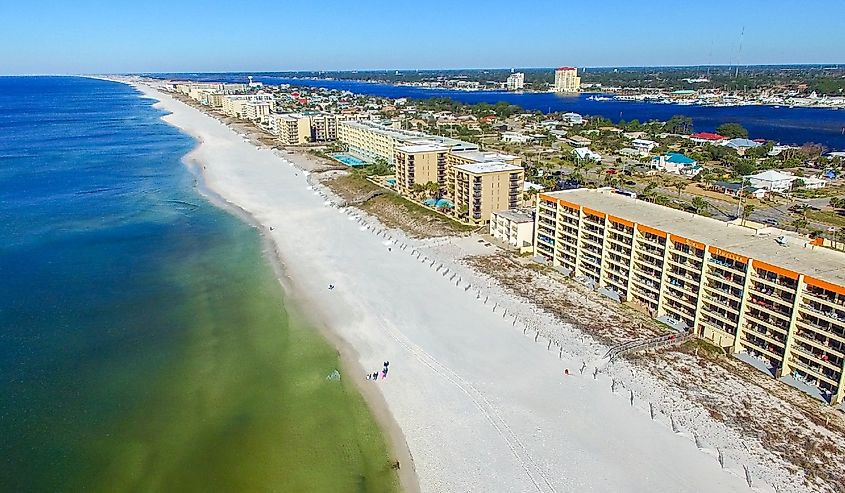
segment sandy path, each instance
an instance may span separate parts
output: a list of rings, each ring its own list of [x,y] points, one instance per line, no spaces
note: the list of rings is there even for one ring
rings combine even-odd
[[[163,94],[153,94],[171,114],[165,120],[204,142],[190,157],[203,164],[208,186],[255,217],[271,234],[298,297],[320,312],[316,315],[355,350],[362,368],[376,370],[386,358],[391,362],[389,379],[375,383],[406,437],[423,491],[544,491],[717,492],[749,490],[739,471],[723,472],[715,458],[697,449],[690,439],[673,433],[662,420],[652,421],[641,406],[631,406],[625,394],[608,392],[606,378],[577,373],[582,361],[560,359],[500,312],[496,312],[461,281],[413,255],[414,244],[403,250],[396,244],[388,252],[387,239],[366,228],[359,217],[326,204],[326,199],[311,189],[304,172],[287,164],[273,151],[256,149],[221,123]],[[574,370],[565,378],[563,368]],[[329,282],[338,287],[328,291]]]

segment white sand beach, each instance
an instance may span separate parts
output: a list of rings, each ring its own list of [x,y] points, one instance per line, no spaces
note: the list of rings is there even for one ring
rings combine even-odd
[[[583,492],[718,492],[749,491],[743,465],[755,466],[748,457],[733,450],[722,468],[715,451],[682,429],[673,430],[668,415],[660,411],[652,420],[648,402],[624,387],[612,392],[608,373],[593,374],[593,367],[600,366],[595,345],[569,328],[572,344],[556,349],[543,334],[537,336],[512,316],[520,302],[490,288],[484,280],[437,253],[445,247],[433,241],[409,240],[351,208],[339,209],[326,188],[310,182],[308,174],[293,163],[304,158],[258,148],[216,120],[150,87],[138,86],[146,94],[160,101],[159,106],[172,114],[163,118],[202,143],[187,157],[202,166],[207,186],[227,201],[251,214],[275,244],[295,298],[351,348],[363,369],[377,372],[385,360],[391,361],[388,379],[366,383],[381,392],[387,409],[404,434],[422,491]],[[469,242],[445,248],[485,248]],[[771,491],[761,480],[753,489]],[[364,380],[364,375],[348,375],[343,377]],[[754,469],[757,479],[766,474]]]

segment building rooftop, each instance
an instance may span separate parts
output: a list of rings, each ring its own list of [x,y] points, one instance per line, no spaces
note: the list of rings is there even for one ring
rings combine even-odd
[[[433,145],[429,144],[418,144],[414,145],[399,146],[395,149],[407,153],[432,152],[446,152],[447,148],[440,146]]]
[[[519,166],[513,165],[498,161],[490,161],[492,162],[475,163],[455,166],[454,169],[460,170],[475,174],[516,171],[520,171],[524,169]]]
[[[534,217],[532,211],[524,209],[511,209],[507,210],[492,212],[496,215],[507,219],[517,223],[528,223],[534,221]]]
[[[811,246],[808,239],[792,232],[770,227],[757,230],[658,205],[618,194],[609,189],[577,189],[549,193],[542,196],[560,199],[624,219],[758,260],[839,285],[845,286],[845,254],[827,248]],[[784,236],[786,241],[784,246],[776,240]]]
[[[360,120],[358,121],[344,121],[339,124],[374,131],[383,135],[394,138],[403,142],[414,143],[422,140],[435,143],[450,148],[460,150],[478,150],[478,145],[456,139],[414,131],[392,128],[373,122]]]
[[[504,161],[516,159],[518,156],[494,152],[486,152],[475,150],[468,150],[466,151],[456,151],[452,152],[453,155],[470,160],[478,163],[492,161]]]

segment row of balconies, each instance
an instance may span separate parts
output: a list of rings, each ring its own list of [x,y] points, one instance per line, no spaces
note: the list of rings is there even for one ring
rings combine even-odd
[[[740,274],[745,274],[747,269],[747,264],[735,261],[722,256],[714,255],[709,258],[709,263],[716,265],[732,270]]]
[[[845,306],[845,296],[816,286],[806,285],[805,292],[806,293],[820,300],[836,306]]]

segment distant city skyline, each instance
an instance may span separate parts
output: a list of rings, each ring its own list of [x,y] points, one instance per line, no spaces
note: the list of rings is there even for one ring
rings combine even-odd
[[[649,2],[610,1],[600,7],[579,3],[567,5],[545,0],[532,2],[530,8],[499,1],[470,0],[463,2],[430,1],[424,4],[399,5],[385,1],[363,0],[339,9],[337,3],[320,0],[294,5],[258,0],[246,7],[230,8],[198,0],[167,2],[159,0],[127,5],[104,4],[90,0],[58,5],[46,0],[22,3],[5,2],[0,8],[5,27],[0,33],[0,74],[52,73],[409,70],[572,66],[583,67],[826,64],[845,63],[845,31],[840,27],[845,14],[845,2],[828,0],[813,2],[814,10],[783,0],[748,0],[739,9],[733,1],[721,0],[692,4],[660,0]]]

